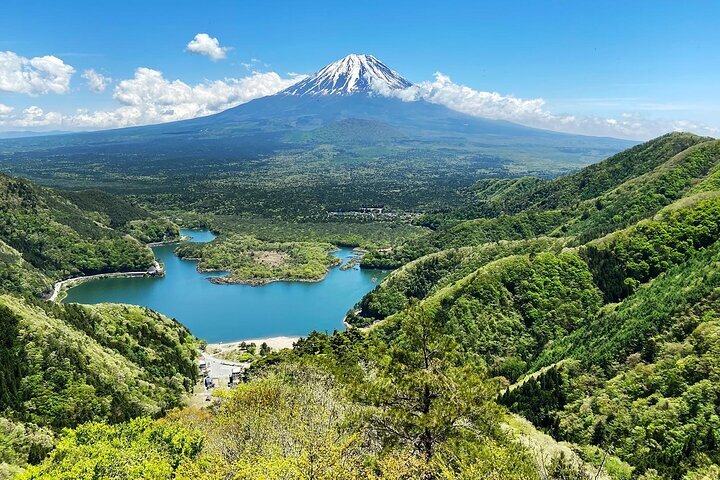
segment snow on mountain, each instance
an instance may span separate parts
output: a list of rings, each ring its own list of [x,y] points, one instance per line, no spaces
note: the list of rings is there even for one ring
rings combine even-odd
[[[328,65],[312,76],[284,90],[281,94],[302,96],[307,95],[350,95],[358,93],[369,93],[410,87],[413,84],[373,56],[365,54],[352,54]]]

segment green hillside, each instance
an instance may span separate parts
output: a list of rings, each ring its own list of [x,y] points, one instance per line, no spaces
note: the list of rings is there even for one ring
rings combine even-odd
[[[526,239],[544,235],[560,237],[575,237],[575,244],[581,244],[646,218],[672,202],[681,198],[694,188],[701,189],[704,181],[710,182],[720,163],[720,141],[683,133],[672,133],[633,148],[574,174],[553,181],[530,183],[521,196],[514,193],[506,198],[492,191],[493,202],[504,208],[469,220],[451,221],[446,218],[441,229],[401,244],[390,254],[374,251],[364,261],[366,266],[399,266],[413,259],[440,250],[497,241]],[[461,211],[451,214],[459,218],[467,217],[468,212]],[[588,196],[590,190],[598,192],[597,196]],[[628,176],[627,171],[640,173],[635,176]],[[514,190],[515,182],[509,189]]]
[[[598,455],[588,453],[599,447],[618,456],[628,466],[615,478],[716,478],[718,471],[718,425],[720,398],[714,385],[720,373],[716,337],[720,223],[717,173],[720,162],[720,142],[685,134],[670,134],[632,149],[572,175],[550,182],[525,183],[531,190],[515,213],[450,224],[419,241],[400,246],[384,260],[392,261],[405,252],[431,251],[461,244],[480,244],[471,250],[498,250],[497,233],[508,238],[532,238],[540,234],[556,236],[564,253],[509,257],[489,263],[460,280],[447,273],[462,269],[468,247],[446,250],[421,257],[399,269],[359,303],[365,321],[391,315],[372,332],[389,341],[412,299],[418,299],[426,314],[441,318],[444,333],[456,338],[467,355],[482,355],[490,368],[489,373],[513,381],[537,370],[539,374],[502,395],[499,401],[558,439],[573,442],[588,462]],[[485,186],[494,202],[501,193]],[[537,218],[553,220],[538,228]],[[382,261],[380,253],[369,260]],[[514,243],[529,246],[529,240]]]
[[[177,226],[123,200],[101,192],[62,192],[38,186],[23,179],[0,176],[0,397],[0,478],[7,478],[29,463],[38,463],[53,447],[61,429],[92,421],[118,422],[141,416],[158,416],[181,403],[196,379],[195,355],[196,341],[181,324],[141,307],[118,305],[85,306],[56,304],[39,299],[39,295],[50,290],[54,281],[73,276],[108,272],[145,270],[153,264],[154,256],[144,242],[177,238]]]
[[[146,243],[168,241],[179,239],[178,226],[166,219],[157,216],[121,197],[98,190],[80,190],[78,191],[59,191],[58,193],[69,200],[81,209],[94,215],[100,215],[100,220],[102,224],[131,235],[142,242]]]
[[[459,280],[492,261],[511,255],[534,253],[549,251],[559,253],[565,242],[561,239],[542,237],[536,239],[517,241],[500,241],[496,243],[488,243],[473,247],[465,247],[445,250],[425,256],[404,265],[390,274],[378,287],[363,298],[359,305],[359,312],[350,314],[348,321],[357,326],[365,326],[374,321],[383,319],[403,309],[413,300],[420,300],[442,288]]]
[[[4,242],[9,266],[13,262],[11,257],[21,256],[29,276],[39,271],[53,280],[76,276],[118,271],[139,271],[148,269],[153,264],[153,254],[142,242],[160,240],[177,235],[177,228],[138,208],[128,208],[127,202],[102,194],[93,194],[91,198],[81,192],[73,193],[61,192],[35,185],[26,180],[0,175],[0,240]],[[16,283],[29,288],[32,293],[40,293],[37,287],[46,288],[47,282],[36,280]],[[163,227],[160,235],[152,231],[159,225]],[[13,275],[8,265],[3,275]],[[136,222],[145,222],[139,226]]]
[[[612,190],[627,181],[648,173],[690,147],[713,139],[682,132],[668,134],[619,153],[607,159],[582,169],[578,172],[536,185],[527,196],[513,195],[513,191],[503,191],[502,201],[509,212],[523,210],[533,207],[543,209],[554,209],[571,207],[579,202],[596,198]]]
[[[51,279],[40,270],[23,258],[22,254],[4,242],[0,241],[0,287],[3,291],[19,293],[30,292],[44,292],[49,290],[52,285]]]
[[[0,462],[19,465],[38,460],[34,444],[38,440],[32,435],[23,435],[13,440],[10,433],[20,427],[27,432],[42,431],[45,451],[53,445],[53,431],[91,421],[117,422],[140,416],[157,416],[180,403],[183,397],[195,382],[195,340],[183,326],[154,312],[136,306],[102,305],[87,307],[26,300],[4,294],[0,299],[0,330],[4,333],[0,348],[0,426],[4,423],[5,431],[0,427],[0,451],[8,447],[23,453],[11,459],[0,457]]]
[[[0,236],[8,245],[16,250],[33,266],[58,277],[69,276],[79,273],[93,273],[130,267],[141,268],[152,261],[147,251],[138,242],[102,225],[73,204],[53,192],[31,184],[27,181],[3,176],[0,180],[0,192],[3,208],[0,212]],[[114,259],[109,255],[115,252],[119,254]]]

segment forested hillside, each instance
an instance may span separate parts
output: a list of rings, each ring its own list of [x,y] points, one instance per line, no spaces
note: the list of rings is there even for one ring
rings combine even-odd
[[[438,250],[403,266],[360,302],[356,323],[363,325],[386,318],[372,332],[390,340],[407,314],[405,307],[419,301],[425,314],[440,317],[444,332],[457,340],[468,354],[481,355],[492,373],[512,383],[535,371],[539,373],[505,391],[499,401],[558,439],[575,443],[588,461],[597,458],[596,447],[613,454],[629,466],[616,478],[718,478],[720,397],[714,386],[720,373],[716,346],[720,216],[716,177],[720,160],[720,141],[684,134],[669,134],[556,181],[525,182],[526,195],[505,198],[493,189],[491,201],[507,212],[440,227],[436,232],[389,252],[371,255],[369,264],[399,261],[423,251]],[[530,238],[504,244],[526,247],[525,256],[506,257],[483,266],[462,279],[452,278],[452,271],[472,262],[478,251],[497,251],[503,243],[495,241],[499,231],[506,238]],[[557,238],[562,254],[534,253],[538,233]]]
[[[486,211],[478,218],[463,220],[469,214],[462,210],[443,215],[442,220],[433,220],[446,227],[407,242],[388,254],[375,252],[367,256],[364,262],[366,266],[399,266],[410,260],[439,250],[503,240],[527,239],[542,235],[561,237],[572,235],[577,243],[582,243],[631,224],[649,216],[681,197],[713,172],[720,160],[720,143],[704,137],[681,133],[672,133],[633,148],[574,174],[551,181],[529,182],[521,195],[512,188],[507,196],[502,191],[493,193],[489,200],[478,202]],[[638,176],[631,176],[627,172],[637,172]]]
[[[720,303],[720,141],[677,132],[638,146],[571,175],[553,180],[523,179],[484,181],[474,187],[475,203],[452,212],[435,212],[420,218],[433,232],[366,255],[365,264],[400,266],[350,312],[348,322],[361,327],[333,333],[312,333],[289,350],[264,354],[254,362],[245,384],[216,395],[207,407],[185,407],[154,421],[150,418],[176,402],[190,373],[187,350],[191,341],[181,327],[148,311],[121,306],[85,307],[39,305],[13,297],[2,297],[9,328],[16,328],[22,343],[9,343],[6,350],[60,349],[50,341],[64,337],[70,359],[81,337],[91,355],[69,374],[41,377],[22,372],[11,359],[3,378],[32,378],[6,389],[14,417],[4,424],[6,444],[23,437],[20,460],[5,453],[4,462],[26,467],[20,478],[96,478],[115,474],[122,478],[352,479],[662,479],[711,480],[720,476]],[[122,375],[134,394],[102,382],[103,365],[140,366],[139,372]],[[66,399],[75,397],[68,377],[85,386],[90,412]],[[80,418],[93,421],[53,438],[53,427],[78,424]],[[228,260],[230,249],[204,252],[205,245],[186,249]],[[103,400],[118,395],[125,415],[113,420],[107,415],[121,406]],[[23,283],[43,282],[43,271],[29,271]],[[148,346],[146,339],[150,320],[159,329]],[[45,357],[31,356],[42,371]],[[147,413],[148,418],[116,422]]]
[[[143,243],[179,238],[177,226],[111,195],[95,191],[62,192],[38,186],[26,180],[0,175],[0,239],[3,243],[0,261],[0,274],[7,290],[38,294],[48,289],[50,282],[74,276],[121,271],[146,271],[153,263],[153,254]]]
[[[156,416],[180,403],[183,396],[196,381],[195,340],[183,326],[156,313],[140,307],[115,305],[82,306],[76,305],[60,305],[5,295],[0,297],[0,330],[4,333],[0,348],[0,445],[0,461],[18,466],[37,461],[52,447],[54,434],[64,427],[73,427],[86,422],[102,420],[116,422],[140,416]],[[14,438],[17,428],[36,434]]]
[[[117,197],[94,191],[62,192],[38,186],[22,179],[0,176],[0,478],[7,478],[29,463],[37,463],[52,449],[61,430],[90,421],[122,421],[141,416],[157,416],[180,403],[196,379],[196,340],[182,325],[157,313],[135,306],[111,305],[84,306],[56,304],[40,299],[40,295],[50,290],[54,282],[71,276],[110,272],[146,270],[153,265],[154,256],[144,242],[173,239],[179,236],[177,226]]]

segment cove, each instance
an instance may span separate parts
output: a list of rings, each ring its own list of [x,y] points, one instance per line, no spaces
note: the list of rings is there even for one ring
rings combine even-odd
[[[234,341],[243,339],[306,335],[313,330],[330,332],[344,328],[342,320],[349,309],[366,293],[373,289],[384,276],[384,272],[351,268],[343,271],[338,267],[332,268],[325,279],[319,282],[276,282],[261,286],[212,284],[207,278],[224,273],[199,273],[195,261],[181,260],[173,253],[177,245],[153,246],[154,255],[165,265],[165,276],[153,278],[108,278],[89,281],[69,289],[64,302],[91,304],[108,302],[133,304],[147,307],[179,320],[196,336],[210,342]],[[210,241],[215,237],[208,231],[181,230],[182,234],[191,237],[191,241]],[[353,256],[352,250],[344,248],[334,253],[344,263]]]

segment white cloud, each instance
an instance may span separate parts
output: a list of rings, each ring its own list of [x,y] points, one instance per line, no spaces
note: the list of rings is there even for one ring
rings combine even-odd
[[[113,91],[113,98],[122,104],[119,108],[107,111],[92,111],[81,109],[70,115],[62,115],[56,112],[44,112],[37,107],[32,107],[34,114],[31,119],[27,114],[0,121],[0,125],[21,126],[30,126],[31,121],[38,125],[48,125],[50,120],[66,128],[83,128],[100,129],[166,122],[213,114],[257,98],[273,94],[304,78],[302,77],[282,78],[275,72],[262,73],[256,72],[247,77],[236,79],[232,78],[206,82],[195,85],[190,85],[179,80],[168,81],[159,71],[147,68],[138,68],[133,78],[120,81]]]
[[[23,93],[33,95],[53,93],[62,94],[67,93],[70,89],[70,80],[75,71],[73,67],[64,63],[61,59],[54,56],[35,57],[30,59],[20,56],[12,51],[0,52],[0,91]]]
[[[437,72],[434,81],[426,81],[401,90],[393,89],[376,84],[376,89],[383,95],[396,97],[406,101],[424,100],[433,103],[441,104],[458,111],[468,114],[487,118],[520,121],[521,119],[542,117],[547,114],[543,110],[544,101],[540,99],[525,100],[512,96],[504,96],[496,92],[476,91],[469,87],[453,83],[447,75]]]
[[[88,69],[83,72],[82,77],[87,80],[88,89],[95,93],[100,93],[104,91],[108,85],[112,82],[112,78],[109,77],[97,72],[93,69]]]
[[[186,51],[190,53],[208,56],[211,60],[216,61],[226,58],[226,53],[231,49],[228,47],[221,47],[218,39],[214,37],[210,37],[207,33],[199,33],[195,35],[194,39],[187,44]]]
[[[437,72],[433,81],[426,81],[401,90],[393,90],[382,84],[375,85],[375,90],[381,95],[395,97],[405,101],[423,100],[441,105],[471,115],[486,118],[511,121],[529,126],[570,133],[601,136],[608,136],[639,140],[648,139],[674,130],[688,130],[696,133],[715,136],[720,134],[720,129],[697,123],[684,120],[673,120],[651,119],[638,113],[630,112],[622,114],[619,118],[608,118],[588,116],[577,116],[550,112],[542,98],[524,99],[495,92],[480,91],[452,82],[448,76]]]
[[[256,58],[251,58],[249,61],[245,62],[240,62],[240,65],[249,70],[259,63],[260,63],[260,60]]]
[[[139,67],[132,78],[120,81],[113,90],[113,97],[120,105],[115,109],[103,111],[78,110],[70,115],[44,111],[36,105],[16,113],[10,106],[0,104],[0,126],[20,127],[47,126],[62,127],[66,129],[100,129],[157,123],[192,118],[216,113],[259,97],[273,94],[306,77],[291,73],[283,77],[273,72],[255,72],[243,78],[230,78],[193,84],[166,79],[160,71]],[[437,73],[432,81],[423,82],[401,90],[384,90],[381,85],[375,86],[379,94],[396,97],[406,101],[422,100],[443,105],[458,111],[485,118],[506,120],[534,127],[563,132],[643,140],[676,130],[686,130],[705,135],[720,136],[720,129],[690,121],[649,118],[643,114],[631,112],[606,117],[560,114],[550,111],[542,98],[526,99],[494,92],[480,91],[453,82],[445,75]],[[87,70],[83,75],[91,86],[90,75]],[[0,85],[9,81],[0,75]]]

